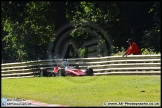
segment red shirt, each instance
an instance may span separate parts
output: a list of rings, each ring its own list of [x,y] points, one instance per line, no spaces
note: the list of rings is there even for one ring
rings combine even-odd
[[[131,55],[129,54],[137,55],[141,55],[142,54],[139,48],[135,42],[132,42],[128,49],[127,48],[126,54]]]

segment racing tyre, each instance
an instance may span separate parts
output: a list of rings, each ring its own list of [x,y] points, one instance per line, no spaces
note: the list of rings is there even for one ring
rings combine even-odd
[[[47,69],[43,69],[42,72],[43,70],[43,76],[47,77],[48,75]]]
[[[58,76],[66,76],[65,71],[65,69],[59,69],[58,74]]]
[[[87,68],[86,72],[87,76],[93,76],[93,69],[91,68]]]

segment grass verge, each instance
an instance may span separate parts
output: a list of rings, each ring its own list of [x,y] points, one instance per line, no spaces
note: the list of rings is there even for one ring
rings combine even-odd
[[[118,76],[113,75],[109,76],[96,76],[74,77],[39,77],[31,78],[9,79],[2,79],[1,90],[2,97],[9,98],[22,98],[28,100],[34,100],[47,103],[54,104],[60,104],[70,106],[103,106],[104,101],[105,102],[156,102],[160,103],[161,102],[160,77],[161,76],[146,76],[142,75],[142,76],[137,75],[129,76]]]

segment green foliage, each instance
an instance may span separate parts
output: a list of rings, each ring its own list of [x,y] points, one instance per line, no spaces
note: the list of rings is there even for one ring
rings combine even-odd
[[[3,21],[2,19],[3,30],[8,34],[4,36],[3,41],[4,42],[6,43],[4,47],[5,52],[6,51],[10,49],[12,49],[12,52],[9,58],[17,58],[15,59],[21,61],[24,60],[28,60],[37,59],[38,56],[44,54],[42,55],[46,55],[47,49],[45,48],[44,50],[44,47],[47,47],[49,42],[54,42],[54,31],[55,27],[53,23],[52,25],[53,19],[54,18],[49,17],[51,10],[50,12],[49,2],[26,2],[22,3],[18,2],[9,2],[8,4],[6,3],[5,2],[2,8],[3,10],[2,14]],[[12,10],[11,12],[4,9],[7,8]],[[20,5],[21,3],[21,7],[15,7],[16,5]],[[21,10],[21,12],[14,11],[15,9],[17,10]],[[10,14],[14,14],[12,15],[10,17]],[[15,17],[15,15],[16,13],[17,17]],[[8,12],[6,14],[5,10],[6,11]],[[14,17],[16,18],[14,19],[13,19]],[[31,48],[30,49],[30,50],[27,49]],[[31,50],[32,48],[32,52]]]
[[[114,52],[113,54],[112,52],[112,56],[122,56],[124,53],[125,55],[126,49],[123,48],[125,47],[121,47],[121,48],[120,50],[117,46],[116,48],[114,47],[113,46]]]
[[[109,30],[110,28],[111,30],[111,24],[109,24],[109,22],[116,21],[116,13],[113,13],[116,12],[118,12],[118,10],[114,2],[109,2],[108,1],[106,6],[105,3],[107,2],[86,2],[84,1],[77,4],[80,4],[75,7],[74,8],[75,10],[73,11],[67,10],[67,14],[69,14],[67,18],[72,22],[73,22],[74,26],[73,24],[74,29],[72,30],[71,35],[74,39],[75,38],[76,43],[78,43],[82,44],[87,41],[90,40],[95,40],[99,42],[100,43],[104,44],[106,42],[102,42],[106,40],[103,39],[103,37],[109,40],[110,40],[108,33],[108,31],[104,31],[103,29]],[[76,14],[72,14],[75,16],[71,17],[70,15],[75,11]],[[110,52],[109,49],[104,49],[109,51],[105,51],[107,52]],[[110,48],[109,44],[111,43],[106,43]],[[99,50],[100,48],[100,46],[96,46],[98,47]],[[99,28],[95,28],[96,25]],[[74,4],[73,2],[72,5],[76,4],[75,2]],[[115,11],[113,12],[111,11]],[[84,48],[83,50],[85,50]],[[102,52],[101,50],[100,52]],[[103,30],[100,30],[101,29]],[[105,37],[106,36],[108,37]]]
[[[161,40],[160,42],[161,38],[161,25],[160,25],[161,23],[160,14],[161,16],[160,11],[160,4],[157,2],[156,1],[152,7],[151,6],[149,13],[151,14],[152,12],[153,16],[153,21],[155,22],[151,28],[144,31],[143,32],[144,35],[141,42],[143,45],[143,47],[150,48],[155,52],[158,53],[160,50],[161,52]]]
[[[78,56],[84,58],[85,50],[86,49],[79,48],[79,49],[80,54],[79,52],[80,55]]]
[[[149,48],[150,47],[152,49],[157,52],[160,51],[161,45],[161,40],[160,42],[161,38],[160,34],[161,36],[161,31],[155,28],[151,29],[149,31],[145,31],[144,35],[145,34],[143,37],[143,41],[142,42],[143,46]]]
[[[159,1],[142,2],[132,1],[128,2],[122,1],[123,2],[113,1],[102,1],[104,2],[96,1],[74,1],[76,2],[70,1],[66,2],[40,1],[37,2],[33,1],[7,1],[9,2],[1,1],[1,10],[2,22],[1,26],[2,36],[2,55],[3,59],[27,60],[34,60],[38,58],[46,59],[49,52],[47,47],[50,42],[55,42],[56,31],[65,24],[67,20],[73,24],[73,29],[70,35],[74,40],[78,48],[85,42],[88,40],[98,40],[101,44],[105,40],[102,39],[103,35],[107,37],[104,37],[113,43],[106,43],[109,47],[113,46],[115,51],[112,54],[108,53],[108,55],[113,55],[118,52],[119,55],[125,51],[120,49],[121,47],[126,48],[125,41],[130,37],[137,41],[137,42],[141,48],[145,48],[151,53],[159,53],[161,50],[161,6]],[[102,33],[99,29],[95,29],[92,25],[85,25],[88,24],[93,24],[100,28],[103,28]],[[85,49],[79,49],[82,56],[83,54]],[[103,50],[111,53],[109,48]],[[75,55],[74,52],[71,52],[71,56]],[[97,46],[99,50],[101,46]]]
[[[148,55],[161,54],[160,52],[155,52],[154,49],[148,48],[142,48],[141,50],[143,55]]]

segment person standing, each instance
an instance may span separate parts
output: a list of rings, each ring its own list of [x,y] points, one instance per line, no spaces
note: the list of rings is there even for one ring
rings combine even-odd
[[[123,53],[123,57],[125,56],[128,57],[126,56],[132,54],[135,55],[142,55],[142,53],[140,49],[136,43],[131,39],[133,38],[129,38],[127,42],[126,40],[127,43],[128,41],[129,47],[125,53],[124,55]]]

